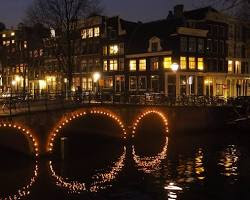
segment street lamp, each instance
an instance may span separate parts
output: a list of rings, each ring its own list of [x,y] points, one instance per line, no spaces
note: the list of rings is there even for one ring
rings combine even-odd
[[[173,63],[171,66],[171,68],[173,72],[177,72],[179,68],[179,65],[177,63]]]
[[[95,85],[95,91],[97,94],[98,88],[98,82],[101,77],[101,74],[98,72],[94,72],[93,75],[93,81]]]
[[[68,88],[67,83],[68,85],[68,79],[66,78],[64,78],[65,87],[65,91],[66,95],[65,96],[67,101],[68,97]]]

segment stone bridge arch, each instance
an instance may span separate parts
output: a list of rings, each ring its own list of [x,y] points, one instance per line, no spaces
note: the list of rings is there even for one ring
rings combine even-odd
[[[4,121],[0,122],[0,130],[3,129],[9,129],[9,131],[16,131],[21,134],[27,139],[29,147],[30,152],[29,153],[33,156],[38,157],[40,152],[39,145],[39,143],[37,139],[36,138],[36,133],[22,124],[18,123],[8,122],[2,122]],[[1,130],[0,133],[1,135]]]
[[[47,153],[52,153],[53,151],[54,144],[57,137],[61,132],[65,126],[78,119],[86,117],[88,115],[97,115],[104,116],[114,121],[120,128],[122,132],[121,138],[123,139],[127,139],[127,134],[126,127],[121,118],[115,113],[109,110],[101,108],[93,108],[91,109],[79,109],[75,111],[68,113],[62,117],[50,132],[48,136],[48,138],[46,150]]]
[[[154,114],[158,115],[162,120],[164,124],[165,128],[166,135],[168,136],[169,130],[168,126],[168,122],[167,118],[164,113],[156,109],[151,109],[149,110],[145,110],[140,113],[142,114],[140,114],[134,119],[132,127],[132,138],[134,138],[136,134],[137,129],[139,124],[143,118],[149,115]]]

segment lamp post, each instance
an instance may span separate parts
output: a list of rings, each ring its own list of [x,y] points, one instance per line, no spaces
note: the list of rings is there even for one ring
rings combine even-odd
[[[179,64],[177,63],[172,63],[171,67],[172,71],[176,74],[178,70],[179,68]],[[179,84],[178,86],[179,82],[180,81],[176,81],[180,79],[177,79],[177,75],[176,75],[176,79],[175,92],[175,98],[177,96],[176,91],[179,91]]]
[[[65,93],[66,101],[68,98],[68,85],[67,87],[68,82],[67,78],[64,78],[65,88]]]
[[[101,77],[101,74],[99,72],[95,72],[94,74],[93,72],[93,80],[95,87],[95,93],[99,92],[98,91],[98,82]]]

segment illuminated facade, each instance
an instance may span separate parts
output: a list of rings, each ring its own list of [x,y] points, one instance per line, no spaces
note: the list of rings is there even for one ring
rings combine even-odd
[[[224,15],[210,7],[188,11],[184,11],[182,4],[174,7],[174,12],[170,11],[166,19],[146,23],[138,22],[131,22],[124,20],[119,17],[93,16],[78,22],[74,40],[72,88],[67,88],[68,82],[65,70],[58,58],[59,55],[54,41],[59,37],[56,30],[44,30],[42,35],[38,37],[38,45],[34,39],[34,34],[20,38],[20,30],[7,30],[0,33],[1,49],[6,49],[5,53],[10,62],[18,59],[15,63],[7,62],[1,57],[1,70],[0,85],[3,91],[11,89],[18,91],[24,88],[33,94],[47,92],[51,93],[69,90],[74,91],[98,92],[129,96],[130,95],[150,93],[159,93],[173,97],[194,95],[199,96],[207,96],[232,97],[250,95],[249,42],[250,29],[249,24]],[[93,75],[97,72],[101,74],[99,80],[93,81]],[[13,47],[19,47],[19,51],[13,50]],[[172,63],[176,67],[173,71]]]

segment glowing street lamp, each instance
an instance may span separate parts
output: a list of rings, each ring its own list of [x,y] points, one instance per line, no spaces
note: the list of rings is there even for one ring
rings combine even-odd
[[[101,76],[102,75],[98,72],[95,72],[93,75],[93,79],[94,83],[97,83]]]
[[[179,68],[179,65],[177,63],[173,63],[171,66],[171,68],[173,72],[177,72]]]
[[[98,82],[101,77],[101,74],[99,72],[95,72],[94,74],[93,72],[93,80],[95,87],[95,92],[99,91],[98,90]]]

